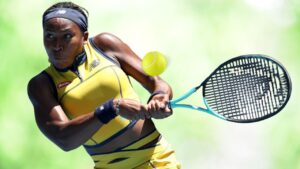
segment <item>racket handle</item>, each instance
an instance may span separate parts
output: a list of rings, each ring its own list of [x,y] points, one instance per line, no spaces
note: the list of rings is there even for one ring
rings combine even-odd
[[[167,104],[168,108],[171,109],[172,109],[170,101],[168,101]]]

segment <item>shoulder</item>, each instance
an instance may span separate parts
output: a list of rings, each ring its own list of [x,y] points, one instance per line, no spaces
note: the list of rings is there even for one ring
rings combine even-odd
[[[45,93],[45,91],[51,92],[53,91],[53,87],[51,86],[51,82],[49,78],[45,73],[42,72],[32,78],[28,83],[27,88],[28,95],[31,100],[36,98],[44,93]]]
[[[121,49],[123,45],[125,45],[121,40],[121,39],[114,35],[110,33],[104,32],[105,33],[101,33],[93,37],[93,40],[96,46],[104,51],[117,51]]]
[[[42,72],[32,78],[28,83],[28,89],[32,89],[31,90],[36,88],[40,88],[40,87],[45,85],[47,81],[49,81],[48,77]]]

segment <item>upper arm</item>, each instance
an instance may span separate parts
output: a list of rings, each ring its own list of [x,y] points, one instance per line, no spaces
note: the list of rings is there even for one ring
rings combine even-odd
[[[49,84],[51,84],[49,78],[42,74],[40,74],[33,78],[32,78],[28,84],[28,89],[27,87],[28,95],[34,108],[35,118],[37,124],[41,131],[50,139],[54,141],[55,140],[55,136],[60,127],[51,124],[58,123],[63,123],[67,121],[68,121],[68,119],[58,102],[55,96],[53,87]]]
[[[118,60],[124,72],[134,78],[142,84],[145,88],[151,92],[155,91],[155,85],[161,81],[162,80],[158,77],[153,77],[146,74],[144,72],[141,65],[141,60],[131,49],[127,44],[122,41],[117,37],[111,34],[107,33],[103,33],[94,37],[94,41],[97,46],[98,47],[103,50],[106,54],[115,56]]]

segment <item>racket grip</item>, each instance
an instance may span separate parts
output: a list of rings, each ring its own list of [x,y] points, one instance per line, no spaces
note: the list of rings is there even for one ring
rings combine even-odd
[[[167,104],[167,105],[169,109],[173,109],[175,107],[172,105],[176,104],[172,102],[174,101],[170,100]]]

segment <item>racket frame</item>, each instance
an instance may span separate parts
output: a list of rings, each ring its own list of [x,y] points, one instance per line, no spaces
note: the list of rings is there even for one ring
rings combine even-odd
[[[242,123],[248,123],[260,121],[268,118],[275,115],[276,114],[282,110],[286,105],[290,98],[292,89],[291,80],[289,75],[287,71],[280,62],[266,55],[258,54],[249,54],[245,55],[241,55],[228,60],[217,67],[199,86],[193,88],[178,98],[173,100],[169,101],[169,108],[186,108],[194,110],[196,110],[210,114],[221,119],[233,122]],[[287,81],[288,91],[286,100],[282,106],[276,111],[272,113],[266,115],[259,118],[242,120],[234,119],[230,119],[223,116],[222,115],[215,112],[209,107],[207,102],[205,98],[205,90],[206,84],[211,77],[221,68],[229,63],[242,58],[258,58],[260,57],[267,60],[272,62],[279,66],[283,71],[285,77],[287,77]],[[207,108],[203,108],[198,106],[186,104],[179,104],[177,103],[187,98],[194,93],[201,87],[203,88],[202,91],[203,101],[206,107]]]

